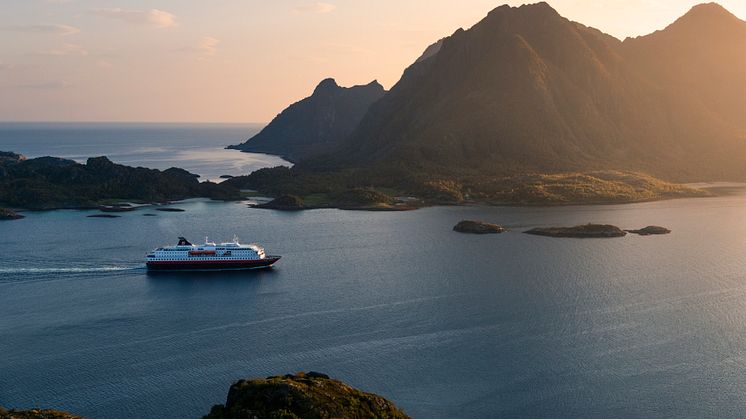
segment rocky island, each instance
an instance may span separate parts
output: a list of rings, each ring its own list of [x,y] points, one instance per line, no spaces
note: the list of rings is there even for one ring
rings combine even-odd
[[[64,208],[98,208],[108,212],[129,211],[128,207],[120,205],[105,205],[113,202],[125,200],[148,203],[169,201],[200,197],[224,200],[242,199],[241,191],[227,185],[199,181],[196,175],[180,168],[171,168],[163,171],[115,164],[105,157],[89,158],[84,165],[74,161],[55,157],[44,157],[29,159],[14,153],[0,152],[0,203],[14,207],[38,210]]]
[[[294,195],[282,195],[266,203],[260,204],[253,206],[256,208],[268,209],[272,209],[284,211],[296,211],[301,210],[305,208],[305,204],[302,198]]]
[[[266,418],[308,419],[339,418],[374,418],[403,419],[409,417],[391,402],[377,395],[357,390],[340,381],[332,379],[324,374],[312,372],[302,373],[293,375],[275,376],[264,379],[241,380],[231,385],[225,405],[215,405],[204,419]]]
[[[465,220],[460,222],[453,227],[453,230],[457,232],[471,234],[499,234],[507,231],[504,227],[494,224],[487,223],[479,221]]]
[[[580,225],[572,227],[556,227],[536,228],[523,232],[528,234],[552,237],[571,238],[606,238],[623,237],[628,233],[616,226],[603,224],[590,224]]]
[[[4,208],[0,208],[0,220],[16,220],[24,218],[24,216],[19,214],[12,210]]]
[[[626,230],[627,232],[643,236],[654,235],[661,235],[670,234],[671,230],[664,227],[656,226],[648,226],[642,229],[634,230]]]

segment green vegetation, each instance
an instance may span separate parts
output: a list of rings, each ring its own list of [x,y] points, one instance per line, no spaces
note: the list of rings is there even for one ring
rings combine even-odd
[[[249,188],[270,196],[293,195],[303,198],[306,208],[333,207],[347,208],[394,207],[397,201],[393,196],[413,196],[430,205],[473,203],[496,205],[552,205],[630,203],[673,198],[710,196],[705,191],[663,181],[641,173],[614,171],[599,171],[584,173],[480,175],[470,174],[453,174],[431,175],[411,173],[401,170],[388,171],[384,169],[345,169],[334,171],[313,171],[302,168],[275,167],[257,171],[248,176],[236,177],[225,182],[231,186],[242,189]]]
[[[215,405],[205,419],[261,418],[276,419],[368,418],[395,419],[409,417],[391,402],[377,395],[360,391],[323,374],[311,372],[307,373],[302,372],[295,375],[276,376],[263,379],[241,380],[231,385],[225,405]]]
[[[265,204],[258,205],[257,207],[260,208],[272,209],[290,211],[301,210],[305,208],[304,200],[299,197],[294,195],[283,195]]]
[[[85,165],[69,160],[50,157],[27,159],[12,153],[3,153],[3,157],[0,161],[0,201],[8,206],[33,209],[76,208],[89,207],[94,208],[104,204],[116,204],[127,200],[145,202],[160,202],[197,197],[204,197],[223,200],[241,199],[241,195],[238,190],[229,186],[207,182],[200,183],[195,175],[182,169],[172,168],[162,171],[140,167],[136,168],[115,164],[105,157],[90,158]]]

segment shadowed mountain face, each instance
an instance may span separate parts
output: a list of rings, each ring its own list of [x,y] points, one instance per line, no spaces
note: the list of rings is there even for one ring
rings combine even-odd
[[[400,81],[381,99],[374,104],[348,139],[322,163],[334,167],[406,167],[423,172],[438,173],[529,171],[547,172],[610,169],[639,170],[678,180],[746,177],[742,162],[746,154],[746,54],[746,24],[715,4],[699,6],[669,27],[650,36],[622,41],[564,18],[545,2],[516,8],[500,6],[469,30],[458,30],[408,68]]]
[[[372,103],[384,95],[385,91],[379,83],[374,81],[367,85],[347,88],[341,87],[332,79],[325,79],[316,88],[312,95],[290,106],[281,113],[263,130],[243,144],[229,147],[244,151],[261,152],[281,155],[291,160],[297,160],[315,156],[327,152],[339,146],[358,124]]]

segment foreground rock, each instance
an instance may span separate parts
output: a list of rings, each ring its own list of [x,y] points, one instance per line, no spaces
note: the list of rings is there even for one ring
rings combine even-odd
[[[286,211],[296,211],[304,209],[305,205],[303,199],[297,196],[293,195],[283,195],[267,203],[261,204],[254,206],[257,208],[268,209],[272,209]]]
[[[627,232],[644,236],[653,235],[663,235],[671,233],[671,230],[664,227],[656,226],[648,226],[642,229],[634,230],[626,230]]]
[[[471,234],[499,234],[504,232],[507,230],[504,227],[494,224],[487,223],[479,221],[465,220],[460,222],[452,228],[457,232]]]
[[[154,209],[157,211],[166,212],[185,212],[186,210],[179,208],[175,208],[167,207],[165,208],[158,208]]]
[[[88,215],[87,218],[120,218],[120,216],[119,215],[107,214],[94,214],[92,215]]]
[[[0,220],[15,220],[24,218],[24,216],[17,213],[9,209],[1,208],[0,209]]]
[[[11,410],[7,410],[1,407],[0,408],[0,419],[83,419],[83,417],[60,411],[48,409]]]
[[[231,385],[225,405],[215,405],[205,419],[260,418],[381,418],[408,418],[408,416],[389,401],[377,395],[360,391],[337,380],[330,379],[327,375],[313,372],[305,373],[301,372],[295,375],[276,376],[263,379],[241,380]]]
[[[605,238],[622,237],[628,234],[623,230],[613,225],[593,224],[588,224],[571,227],[558,227],[536,228],[524,232],[527,234],[553,237],[570,238]]]

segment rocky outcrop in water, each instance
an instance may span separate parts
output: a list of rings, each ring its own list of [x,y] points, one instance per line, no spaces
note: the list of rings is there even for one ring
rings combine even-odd
[[[452,228],[457,232],[471,234],[499,234],[507,231],[504,227],[494,224],[486,223],[481,221],[465,220],[460,222]]]
[[[670,234],[671,230],[664,227],[656,226],[648,226],[642,229],[634,230],[626,230],[627,232],[643,236],[654,235],[661,235]]]
[[[571,227],[555,227],[535,228],[524,232],[528,234],[552,237],[571,238],[607,238],[622,237],[628,234],[623,230],[613,225],[595,224],[588,224]]]
[[[358,390],[340,381],[332,379],[324,374],[311,372],[307,373],[302,372],[294,375],[276,376],[260,379],[241,380],[231,385],[225,405],[215,405],[204,419],[275,418],[299,419],[346,418],[378,418],[401,419],[410,418],[391,402],[380,396]]]
[[[24,218],[24,216],[19,214],[12,210],[4,208],[0,208],[0,220],[16,220]]]

